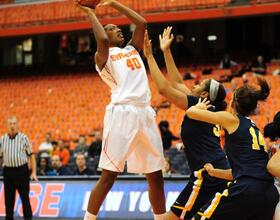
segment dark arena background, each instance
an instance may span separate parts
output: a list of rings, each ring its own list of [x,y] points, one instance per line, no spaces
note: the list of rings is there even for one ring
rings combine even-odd
[[[93,60],[96,45],[90,24],[82,12],[69,0],[0,0],[0,131],[2,136],[6,131],[6,118],[11,115],[16,115],[20,123],[20,129],[30,138],[40,167],[42,158],[46,158],[51,170],[50,156],[58,149],[63,149],[71,155],[64,164],[70,172],[65,176],[58,176],[54,171],[49,175],[39,176],[39,182],[32,182],[30,196],[35,219],[82,219],[84,214],[91,189],[97,181],[100,171],[97,167],[99,158],[105,108],[110,100],[110,90],[97,74]],[[158,45],[158,36],[166,26],[172,26],[175,38],[172,48],[173,55],[186,84],[191,87],[204,78],[213,78],[223,83],[227,90],[227,101],[229,102],[233,90],[238,86],[254,80],[254,73],[251,69],[259,55],[263,57],[267,67],[263,77],[270,83],[272,93],[266,103],[261,103],[252,118],[262,131],[266,123],[271,121],[280,107],[280,0],[118,0],[143,15],[147,19],[149,32],[153,42],[154,54],[163,71],[166,72],[162,53]],[[146,182],[143,176],[129,174],[124,172],[113,187],[102,206],[99,216],[102,219],[152,219],[151,206],[149,202]],[[165,155],[168,160],[164,172],[167,210],[171,206],[187,182],[190,174],[181,141],[177,140],[172,142],[172,146],[165,149]],[[180,136],[180,126],[185,113],[160,96],[148,72],[152,96],[152,105],[157,111],[157,122],[169,121],[170,129],[174,136]],[[103,24],[113,23],[119,25],[123,31],[127,41],[131,36],[133,27],[128,20],[110,8],[99,8],[95,11]],[[73,176],[72,172],[76,167],[75,157],[79,149],[83,149],[87,160],[87,166],[94,171],[92,176]],[[3,182],[0,178],[0,216],[4,219],[5,214]],[[220,62],[227,53],[236,64],[229,67],[221,67]],[[15,209],[15,216],[22,216],[21,201],[17,195]],[[41,145],[47,138],[52,145],[51,150],[46,153]]]

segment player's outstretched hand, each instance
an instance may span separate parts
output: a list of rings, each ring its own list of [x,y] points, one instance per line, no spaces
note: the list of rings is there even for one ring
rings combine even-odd
[[[152,47],[152,43],[150,39],[149,38],[148,32],[146,29],[144,37],[144,44],[143,49],[145,57],[148,58],[152,56],[153,56]]]
[[[163,52],[170,48],[172,43],[174,39],[174,35],[172,33],[172,27],[170,26],[166,28],[165,28],[162,35],[159,35],[160,47]]]
[[[199,101],[196,105],[196,107],[202,110],[206,110],[210,108],[211,107],[213,106],[211,105],[209,100],[206,99],[208,98],[204,98],[202,101],[202,98],[199,98]]]

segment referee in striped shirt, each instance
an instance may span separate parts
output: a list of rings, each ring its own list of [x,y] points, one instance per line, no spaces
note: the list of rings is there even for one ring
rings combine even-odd
[[[22,201],[23,206],[24,220],[32,220],[32,211],[29,198],[30,183],[30,179],[37,181],[36,170],[36,162],[35,157],[33,154],[31,145],[27,136],[18,130],[18,122],[16,117],[12,116],[13,117],[9,117],[7,121],[8,133],[4,135],[0,138],[0,149],[1,163],[3,162],[4,189],[6,212],[6,220],[14,220],[13,212],[15,201],[16,189],[19,194]],[[31,176],[28,167],[28,163],[29,159],[32,169]]]

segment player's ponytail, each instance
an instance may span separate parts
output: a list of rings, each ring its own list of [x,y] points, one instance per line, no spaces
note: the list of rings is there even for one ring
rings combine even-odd
[[[247,85],[241,87],[236,90],[234,94],[234,100],[235,106],[237,113],[244,116],[248,116],[252,114],[255,110],[259,101],[265,101],[269,95],[270,91],[270,87],[266,81],[260,78],[258,78],[258,83],[260,87],[260,91],[254,88]]]
[[[257,79],[258,81],[259,87],[260,85],[260,90],[252,91],[258,101],[265,101],[269,95],[270,93],[270,88],[266,80],[264,80],[258,77]]]
[[[266,125],[264,129],[264,136],[270,138],[271,141],[274,141],[278,139],[279,137],[280,139],[280,112],[278,112],[274,117],[274,118],[273,122]]]
[[[206,90],[209,94],[209,97],[208,97],[211,103],[215,108],[215,111],[222,111],[226,109],[227,105],[227,104],[225,101],[226,96],[226,92],[224,86],[215,80],[211,79],[210,81],[209,79],[205,85],[205,92]]]

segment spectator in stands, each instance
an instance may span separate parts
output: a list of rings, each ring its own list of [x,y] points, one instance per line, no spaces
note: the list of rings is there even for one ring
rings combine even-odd
[[[161,134],[163,145],[164,150],[169,150],[172,145],[172,141],[175,140],[179,140],[179,138],[173,135],[171,131],[169,129],[169,123],[166,121],[162,121],[159,123],[159,127]]]
[[[51,151],[50,156],[52,156],[56,154],[59,148],[58,146],[58,142],[56,141],[52,141],[53,150]]]
[[[60,141],[59,139],[58,144],[56,148],[53,152],[53,156],[59,156],[61,160],[63,165],[66,166],[69,164],[70,158],[70,152],[64,144],[64,143],[61,139]]]
[[[236,62],[232,60],[231,59],[229,54],[225,54],[223,59],[221,60],[220,65],[220,69],[231,69],[231,68],[236,66],[238,65],[237,62]]]
[[[95,156],[99,156],[101,154],[102,144],[102,136],[100,131],[97,131],[92,134],[93,138],[93,142],[91,144],[88,149],[88,153],[89,157],[94,158]]]
[[[86,140],[85,136],[81,135],[80,135],[78,140],[78,144],[75,148],[73,152],[74,153],[74,157],[78,156],[76,155],[80,153],[85,154],[86,157],[88,154],[88,145],[86,144]]]
[[[58,143],[58,141],[55,141],[53,144],[54,149],[53,147],[53,149],[52,156],[57,155],[59,156],[60,151],[60,147]]]
[[[60,39],[59,48],[58,52],[61,65],[62,64],[71,64],[71,60],[69,56],[69,38],[68,34],[65,33],[61,35]]]
[[[92,61],[92,53],[90,49],[90,36],[86,35],[87,36],[79,36],[78,39],[78,46],[77,50],[76,63],[91,63]]]
[[[50,153],[53,149],[53,147],[51,137],[51,133],[47,133],[45,137],[45,141],[39,145],[39,153],[42,152],[46,152],[50,154]]]
[[[78,153],[76,157],[76,167],[73,173],[73,175],[79,175],[84,176],[84,175],[88,176],[91,175],[95,175],[96,173],[92,170],[88,168],[86,162],[86,158],[84,154],[82,153]]]
[[[51,162],[52,168],[58,176],[72,175],[71,171],[67,168],[68,167],[63,166],[62,162],[59,156],[58,155],[54,155],[53,157],[52,155]]]
[[[37,175],[42,176],[51,176],[56,175],[55,173],[49,165],[49,158],[45,157],[41,157],[39,160],[39,162],[37,168]]]
[[[267,67],[264,61],[263,55],[262,57],[261,55],[257,57],[257,61],[254,65],[253,63],[252,72],[255,72],[256,74],[265,75],[266,73]]]

